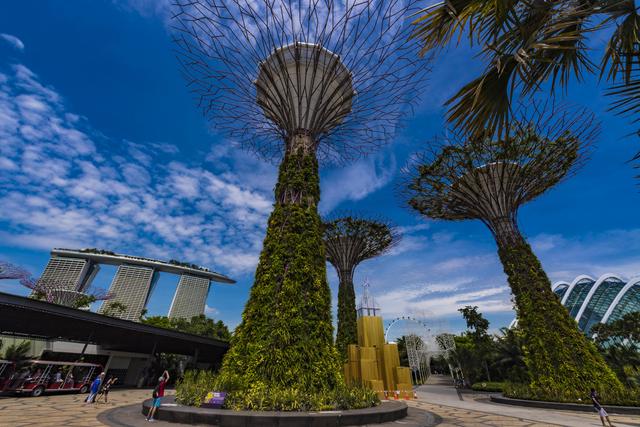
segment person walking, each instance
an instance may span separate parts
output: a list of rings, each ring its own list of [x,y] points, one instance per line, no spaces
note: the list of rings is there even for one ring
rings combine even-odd
[[[609,425],[609,427],[614,427],[609,418],[608,414],[602,406],[599,401],[599,397],[595,389],[591,388],[590,398],[591,398],[594,408],[598,413],[603,426],[606,427],[605,420]]]
[[[152,404],[147,417],[147,421],[151,422],[155,422],[154,416],[157,408],[161,406],[161,400],[164,396],[164,392],[166,384],[169,379],[169,374],[166,369],[160,378],[159,376],[158,383],[154,389],[152,395]]]
[[[108,394],[110,390],[110,388],[118,379],[117,377],[113,377],[111,374],[110,376],[104,383],[96,400],[99,403],[101,397],[103,398],[104,402],[104,403],[108,403]]]
[[[94,403],[95,401],[96,396],[100,389],[101,384],[104,379],[105,373],[103,372],[97,376],[93,382],[90,387],[90,393],[86,400],[84,401],[87,403]]]

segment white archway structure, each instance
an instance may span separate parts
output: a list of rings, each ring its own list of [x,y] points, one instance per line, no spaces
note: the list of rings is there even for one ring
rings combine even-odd
[[[570,286],[570,283],[565,281],[559,281],[552,284],[552,291],[555,293],[557,289],[563,286],[565,286],[567,289],[565,292],[565,295]]]
[[[624,283],[624,280],[618,276],[612,273],[607,273],[599,277],[599,278],[591,288],[589,292],[585,298],[575,318],[576,321],[579,322],[587,307],[591,301],[593,296],[599,287],[609,279],[615,279],[619,281]]]
[[[577,283],[585,279],[590,280],[595,282],[595,278],[594,280],[591,276],[585,275],[579,275],[579,276],[575,278],[573,282],[570,284],[561,301],[561,302],[564,306],[566,302],[570,294],[571,294]]]
[[[635,286],[640,286],[640,276],[636,276],[629,280],[626,285],[622,288],[613,301],[605,313],[600,323],[607,323],[611,315],[615,309],[627,292],[631,290]]]

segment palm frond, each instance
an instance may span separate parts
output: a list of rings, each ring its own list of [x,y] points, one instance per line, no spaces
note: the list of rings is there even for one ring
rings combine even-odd
[[[449,44],[457,33],[459,42],[465,29],[469,31],[469,40],[473,43],[478,25],[484,21],[486,12],[491,10],[486,6],[488,2],[480,0],[446,0],[430,6],[419,12],[420,16],[412,22],[415,28],[410,38],[420,38],[425,43],[419,54],[424,56],[427,52],[441,48]],[[494,0],[499,3],[514,1],[512,0]]]
[[[493,66],[489,68],[485,74],[466,85],[455,95],[444,104],[448,106],[447,120],[470,135],[478,135],[489,129],[500,133],[508,124],[513,88],[513,77],[517,64],[513,57],[505,57]]]
[[[616,28],[607,44],[601,65],[601,79],[605,74],[608,81],[616,81],[618,74],[622,74],[622,81],[628,83],[632,78],[633,67],[637,62],[640,55],[639,42],[640,44],[640,16],[637,11],[633,0],[625,0],[616,11],[611,14],[610,19],[618,21]]]

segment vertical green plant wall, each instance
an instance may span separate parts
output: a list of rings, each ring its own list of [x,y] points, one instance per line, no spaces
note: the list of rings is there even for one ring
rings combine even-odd
[[[225,357],[221,374],[225,381],[246,388],[292,388],[311,393],[334,388],[342,383],[341,368],[333,342],[330,291],[326,276],[325,254],[320,217],[317,211],[319,196],[318,164],[314,154],[296,152],[287,154],[280,167],[275,206],[268,223],[267,232],[249,299],[245,307],[240,325],[236,328],[229,351]]]

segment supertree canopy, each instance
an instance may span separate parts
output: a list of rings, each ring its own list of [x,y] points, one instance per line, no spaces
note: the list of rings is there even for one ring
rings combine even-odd
[[[414,98],[426,72],[426,62],[418,59],[418,46],[409,37],[411,30],[408,17],[418,9],[414,0],[367,0],[356,2],[337,0],[313,0],[302,2],[279,0],[179,0],[175,6],[175,42],[187,81],[206,117],[221,131],[267,159],[282,158],[275,193],[275,206],[270,218],[251,293],[223,364],[220,377],[244,389],[242,400],[236,407],[256,407],[247,401],[261,394],[261,390],[289,388],[297,393],[322,395],[343,385],[339,357],[333,344],[330,293],[326,277],[325,250],[322,237],[322,222],[316,209],[320,198],[318,159],[343,161],[368,152],[393,136],[406,108]]]
[[[111,293],[98,289],[79,291],[75,291],[70,283],[53,280],[33,279],[31,273],[21,267],[12,264],[4,261],[0,261],[0,280],[4,279],[11,280],[11,279],[18,280],[21,285],[31,290],[31,297],[44,300],[51,303],[77,308],[84,308],[96,301],[110,300],[113,296]]]
[[[347,216],[324,222],[324,238],[327,260],[335,267],[339,280],[338,297],[337,330],[336,345],[340,354],[345,358],[347,345],[357,343],[356,308],[355,293],[353,279],[355,269],[361,262],[384,254],[399,243],[401,236],[397,229],[385,221],[365,219],[352,216]]]
[[[318,149],[320,157],[341,161],[367,152],[390,139],[424,80],[427,61],[417,59],[418,41],[408,41],[411,31],[408,17],[419,10],[416,0],[347,1],[341,0],[312,0],[301,2],[278,0],[192,0],[178,1],[174,28],[179,57],[190,88],[197,97],[203,112],[215,127],[235,138],[247,148],[267,158],[277,157],[294,145],[292,139],[295,135],[311,137],[310,148]]]
[[[494,235],[503,267],[513,294],[519,325],[522,329],[525,357],[531,381],[530,386],[533,397],[548,396],[554,392],[576,399],[591,387],[619,390],[620,384],[593,345],[578,329],[575,322],[551,290],[551,284],[539,261],[518,229],[517,214],[519,207],[548,190],[572,173],[583,161],[585,152],[583,148],[596,136],[598,129],[592,125],[595,116],[584,111],[576,115],[565,110],[543,109],[539,111],[521,113],[518,120],[511,122],[504,137],[495,141],[490,133],[469,139],[454,133],[430,153],[417,157],[417,161],[407,169],[406,195],[411,208],[430,218],[450,220],[479,219],[487,225]],[[535,122],[527,117],[536,117]]]

